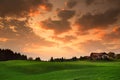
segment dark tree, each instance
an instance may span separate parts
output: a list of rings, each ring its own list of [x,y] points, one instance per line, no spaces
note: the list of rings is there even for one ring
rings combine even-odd
[[[31,57],[29,57],[28,60],[33,61],[33,58]]]
[[[53,57],[51,57],[50,62],[53,62],[54,61]]]
[[[40,57],[37,57],[36,59],[35,57],[35,61],[41,61]]]
[[[0,61],[15,60],[27,60],[27,56],[26,55],[22,55],[19,53],[13,52],[12,50],[8,49],[0,49]]]
[[[113,52],[109,52],[108,55],[110,58],[114,59],[115,57],[115,53]]]
[[[75,61],[79,60],[76,58],[78,57],[74,57],[70,60]]]

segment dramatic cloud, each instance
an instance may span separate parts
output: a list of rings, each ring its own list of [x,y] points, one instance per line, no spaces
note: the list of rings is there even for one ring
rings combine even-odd
[[[96,28],[98,28],[102,29],[107,28],[111,25],[112,25],[117,22],[118,18],[116,17],[120,14],[120,10],[114,9],[116,10],[109,10],[103,13],[98,14],[94,14],[94,15],[89,13],[84,15],[80,18],[78,20],[77,19],[75,24],[78,26],[79,26],[80,31],[81,30],[85,30],[83,31],[92,29]]]
[[[16,20],[11,19],[13,20],[3,20],[2,18],[2,23],[4,23],[0,25],[4,27],[0,29],[0,41],[5,42],[1,44],[1,47],[15,49],[13,50],[18,50],[23,51],[20,49],[23,49],[25,47],[29,47],[29,46],[33,47],[35,46],[44,47],[51,46],[55,45],[55,43],[44,39],[45,38],[42,38],[35,34],[31,28],[27,25],[27,21],[25,20],[22,21]],[[12,26],[14,27],[11,27]]]
[[[86,5],[88,5],[90,7],[94,5],[95,6],[97,7],[95,8],[100,8],[102,6],[106,6],[106,8],[119,8],[120,10],[119,3],[120,5],[120,1],[118,0],[85,0]],[[98,5],[99,5],[99,6],[98,7]],[[104,10],[104,9],[103,8],[103,10]]]
[[[70,24],[68,21],[57,20],[53,20],[50,19],[40,22],[40,26],[45,29],[49,30],[53,30],[55,34],[58,34],[69,31],[71,29]]]
[[[66,7],[67,7],[71,9],[72,8],[76,6],[77,5],[77,1],[75,0],[69,0],[65,3]]]
[[[65,20],[67,20],[71,18],[75,15],[75,11],[73,10],[62,10],[58,11],[57,15],[60,19]]]
[[[18,52],[25,52],[26,55],[34,57],[39,56],[45,59],[49,59],[51,56],[56,57],[66,57],[66,58],[74,56],[89,55],[90,52],[94,52],[113,51],[119,52],[120,42],[120,36],[119,38],[120,30],[120,0],[0,0],[0,47],[3,48],[10,48]]]
[[[117,5],[117,7],[120,3],[120,0],[113,0],[115,1],[111,0],[102,0],[106,3],[111,3],[109,4]]]
[[[11,20],[2,19],[1,22],[1,24],[0,25],[4,27],[0,30],[0,35],[1,37],[12,38],[14,37],[15,38],[19,36],[21,37],[27,36],[27,35],[32,33],[32,29],[28,27],[27,22],[26,20],[21,21],[13,19]],[[21,35],[22,35],[23,36],[21,36]]]
[[[102,37],[102,39],[108,42],[108,41],[112,42],[116,42],[120,41],[120,27],[115,27],[113,31],[109,33],[104,34]]]
[[[75,15],[75,11],[71,10],[59,10],[57,14],[57,16],[61,19],[57,20],[48,19],[44,21],[42,21],[40,22],[40,26],[45,29],[48,29],[49,31],[49,29],[54,31],[55,34],[58,34],[66,32],[70,30],[71,28],[71,24],[68,20],[74,16]]]
[[[95,0],[85,0],[87,5],[91,5]]]
[[[10,16],[15,17],[20,17],[27,16],[31,13],[33,13],[37,11],[39,11],[39,9],[44,8],[46,10],[51,10],[52,6],[52,4],[47,1],[49,0],[0,0],[0,17],[12,17]]]

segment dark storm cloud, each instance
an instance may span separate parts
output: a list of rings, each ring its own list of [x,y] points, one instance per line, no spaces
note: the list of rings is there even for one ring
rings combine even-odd
[[[120,0],[85,0],[85,3],[90,6],[93,4],[98,5],[104,5],[104,4],[108,6],[109,8],[110,6],[117,7],[115,6],[119,7],[120,1]]]
[[[61,19],[57,20],[54,20],[50,19],[43,21],[40,22],[40,26],[41,24],[42,28],[47,29],[53,30],[55,34],[59,34],[69,31],[71,28],[71,24],[68,20],[74,16],[75,15],[75,11],[71,10],[59,10],[57,14],[57,16]]]
[[[47,1],[49,0],[0,0],[0,17],[12,17],[10,16],[14,17],[12,16],[17,17],[21,17],[22,15],[22,17],[27,15],[32,12],[38,11],[38,7],[39,9],[41,5],[42,6],[46,7],[46,10],[51,10],[52,6],[52,4]]]
[[[76,6],[77,5],[77,1],[75,0],[68,0],[65,4],[67,8],[71,8],[70,9]]]
[[[52,9],[52,4],[47,0],[0,0],[0,27],[1,25],[0,32],[0,38],[5,39],[9,39],[2,45],[0,46],[5,47],[6,47],[10,48],[8,47],[19,49],[24,47],[29,44],[37,44],[41,46],[47,46],[52,45],[55,43],[45,40],[45,39],[38,36],[34,33],[32,28],[29,27],[28,18],[27,18],[30,14],[31,13],[35,13],[41,9],[43,9],[49,11]],[[23,19],[25,20],[20,20],[21,17],[27,17],[25,18]]]
[[[95,0],[85,0],[85,2],[87,5],[91,5]]]
[[[60,19],[65,20],[67,20],[71,18],[75,15],[75,11],[73,10],[62,10],[58,11],[57,15]]]
[[[50,19],[43,21],[39,24],[43,27],[41,28],[53,30],[55,34],[59,34],[70,30],[71,29],[70,24],[70,22],[61,20],[53,20]]]
[[[113,4],[118,4],[119,5],[120,4],[120,0],[106,0],[104,1],[109,2]]]
[[[109,10],[103,13],[94,14],[94,15],[89,13],[84,15],[80,18],[78,20],[77,19],[75,24],[80,27],[78,28],[81,30],[88,30],[96,28],[103,29],[110,27],[109,26],[114,24],[114,22],[115,24],[118,19],[117,17],[120,13],[120,10],[118,9],[112,9],[110,10]]]

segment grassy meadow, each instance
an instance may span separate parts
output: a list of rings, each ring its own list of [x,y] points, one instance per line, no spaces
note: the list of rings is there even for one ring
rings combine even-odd
[[[119,61],[113,62],[95,62],[85,61],[67,62],[46,62],[28,61],[2,61],[4,62],[0,62],[0,80],[120,80],[120,63]]]

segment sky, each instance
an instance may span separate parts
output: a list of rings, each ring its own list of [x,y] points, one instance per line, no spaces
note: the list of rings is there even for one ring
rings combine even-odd
[[[22,53],[30,57],[41,57],[41,59],[50,59],[50,57],[61,58],[59,57],[70,58],[74,56],[80,57],[81,56],[86,56],[90,54],[92,52],[111,52],[120,53],[120,21],[120,10],[119,3],[120,5],[120,0],[0,0],[0,48],[8,48],[13,50],[14,51]]]

